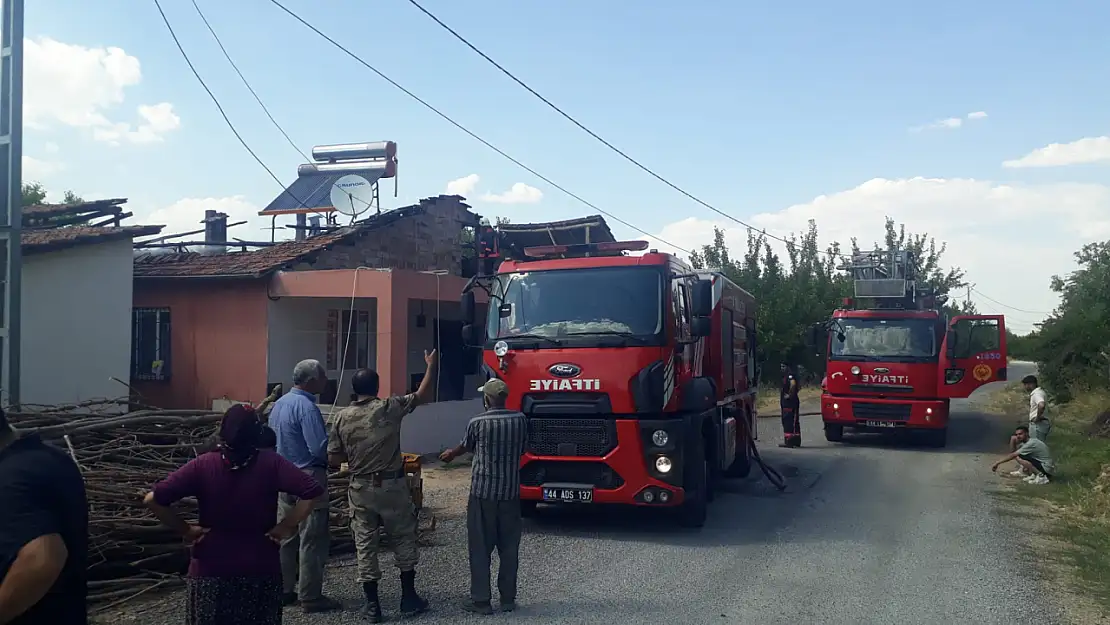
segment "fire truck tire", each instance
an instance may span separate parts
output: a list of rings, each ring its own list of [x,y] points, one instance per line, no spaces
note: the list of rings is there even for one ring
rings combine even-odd
[[[684,482],[685,499],[679,510],[679,524],[685,527],[698,528],[703,526],[706,520],[708,512],[708,492],[711,485],[710,480],[710,459],[706,452],[704,440],[701,444],[694,446],[688,458]]]
[[[520,500],[521,508],[521,514],[522,518],[531,518],[535,516],[537,511],[538,503],[539,502],[526,500]]]
[[[843,439],[843,426],[836,424],[825,424],[824,428],[826,440],[830,442],[841,442]]]
[[[946,447],[947,441],[947,428],[936,430],[929,430],[925,432],[925,441],[928,446],[934,448],[942,448]]]

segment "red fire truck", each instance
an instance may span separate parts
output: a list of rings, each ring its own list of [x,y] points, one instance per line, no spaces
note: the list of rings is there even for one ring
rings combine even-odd
[[[504,261],[493,275],[474,277],[463,296],[464,338],[468,344],[482,346],[485,373],[505,380],[510,390],[507,407],[525,413],[528,425],[527,449],[520,466],[522,504],[528,514],[539,504],[616,504],[676,508],[683,525],[701,527],[718,478],[747,475],[751,468],[756,428],[754,401],[756,384],[755,299],[718,272],[695,271],[678,257],[653,250],[635,257],[627,253],[647,250],[646,241],[609,242],[524,248],[522,258]],[[484,288],[490,296],[486,320],[476,320],[473,288]]]
[[[1004,317],[1000,315],[963,315],[946,318],[937,308],[937,298],[918,288],[913,271],[913,257],[909,251],[857,253],[845,267],[854,277],[856,298],[845,300],[845,307],[834,312],[831,319],[810,329],[807,343],[827,348],[827,366],[820,403],[826,439],[833,442],[842,441],[845,429],[861,432],[888,432],[896,430],[914,430],[936,448],[946,446],[951,398],[967,398],[974,390],[986,384],[1007,379],[1007,355]]]

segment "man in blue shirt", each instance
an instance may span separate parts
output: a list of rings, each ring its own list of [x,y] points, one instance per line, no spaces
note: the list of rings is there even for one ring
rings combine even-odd
[[[340,603],[323,595],[323,579],[330,548],[329,511],[329,496],[327,490],[327,458],[328,436],[324,419],[315,398],[326,389],[327,373],[318,361],[309,359],[296,364],[293,374],[293,389],[274,403],[267,424],[276,432],[277,452],[325,487],[325,492],[317,501],[312,514],[300,524],[299,532],[281,545],[281,559],[283,582],[283,603],[289,605],[298,602],[306,613],[323,612],[342,608]],[[297,501],[292,496],[281,494],[279,502],[279,520],[291,512]]]

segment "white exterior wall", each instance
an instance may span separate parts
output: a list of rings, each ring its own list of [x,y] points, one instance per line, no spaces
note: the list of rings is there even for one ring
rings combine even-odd
[[[286,392],[292,387],[292,371],[298,362],[305,359],[317,359],[327,367],[327,322],[329,310],[348,311],[351,306],[351,298],[328,298],[284,297],[276,301],[270,301],[268,309],[268,338],[267,383],[282,383]],[[370,312],[370,331],[369,366],[376,369],[377,349],[376,345],[377,311],[377,298],[358,298],[355,303],[355,309]],[[346,406],[350,392],[350,376],[355,372],[346,370],[337,393],[337,404]],[[327,373],[331,379],[338,379],[341,372],[340,368],[330,368]],[[337,364],[342,365],[342,350],[337,353]],[[340,345],[347,329],[340,327]]]
[[[114,377],[127,383],[130,379],[132,320],[133,264],[132,240],[124,240],[82,245],[70,249],[27,255],[23,259],[20,400],[23,404],[59,405],[101,398],[117,398],[128,395],[128,388],[109,378]]]

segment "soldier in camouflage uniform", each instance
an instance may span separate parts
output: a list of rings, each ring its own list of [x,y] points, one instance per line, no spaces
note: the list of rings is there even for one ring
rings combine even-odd
[[[396,565],[401,572],[402,592],[400,611],[402,616],[411,616],[428,610],[428,603],[417,594],[415,587],[415,567],[418,561],[417,517],[404,471],[400,443],[401,422],[418,405],[434,401],[437,352],[425,353],[426,373],[416,393],[379,399],[379,375],[371,369],[361,369],[352,376],[352,389],[358,398],[337,414],[333,422],[328,446],[329,464],[335,467],[347,462],[351,478],[348,490],[352,533],[356,549],[358,577],[365,595],[364,616],[371,623],[381,623],[382,616],[378,595],[378,582],[381,577],[378,556],[381,536],[379,525],[393,538]]]

